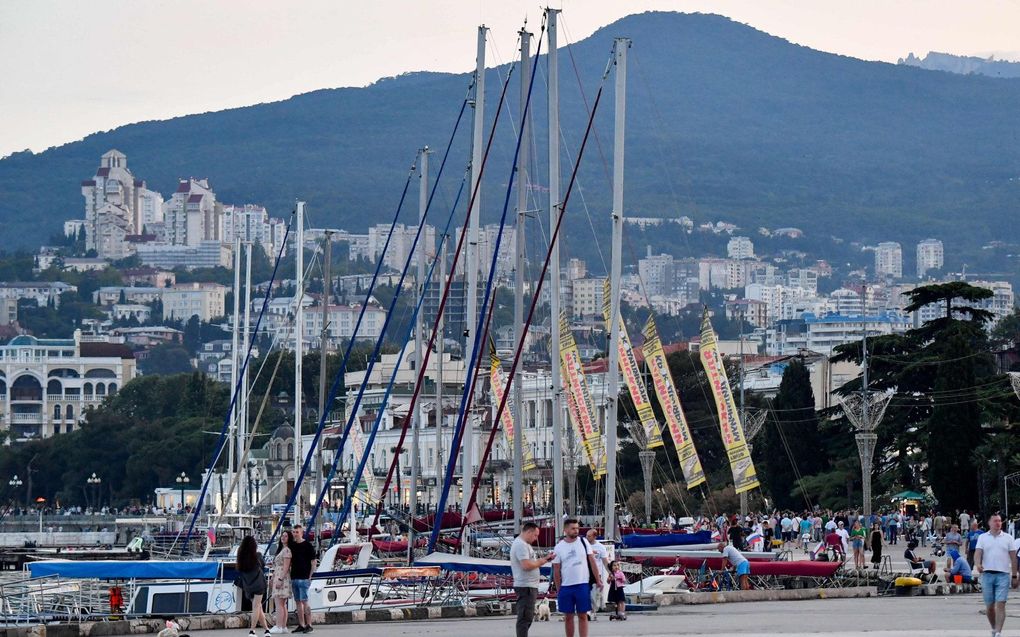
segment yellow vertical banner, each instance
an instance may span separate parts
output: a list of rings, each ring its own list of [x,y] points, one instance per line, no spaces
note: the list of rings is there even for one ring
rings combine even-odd
[[[505,388],[500,359],[496,352],[494,344],[490,338],[490,386],[494,405],[498,407],[502,401]],[[500,421],[509,451],[509,456],[513,459],[514,437],[517,433],[509,399],[507,405],[504,409]],[[532,451],[522,429],[520,433],[523,455],[523,471],[529,471],[537,468]]]
[[[677,453],[688,489],[692,489],[706,482],[703,468],[698,457],[674,382],[668,367],[667,361],[653,317],[650,315],[643,330],[644,342],[642,348],[655,392],[661,407]]]
[[[701,328],[700,356],[713,393],[718,413],[722,437],[729,461],[734,480],[736,494],[746,492],[760,485],[758,480],[729,382],[718,346],[717,338],[710,321],[707,307],[704,312]]]
[[[662,434],[644,384],[639,373],[639,369],[626,326],[621,316],[618,313],[620,339],[617,343],[620,372],[623,376],[639,420],[644,430],[647,442],[647,448],[651,449],[663,446]],[[611,333],[610,306],[610,283],[607,278],[605,285],[603,300],[603,315],[606,322],[607,333]]]
[[[565,314],[560,314],[560,343],[558,344],[562,378],[568,399],[569,412],[576,431],[581,441],[593,473],[596,479],[606,475],[606,465],[607,461],[602,436],[595,416],[594,403],[585,377],[579,352]]]

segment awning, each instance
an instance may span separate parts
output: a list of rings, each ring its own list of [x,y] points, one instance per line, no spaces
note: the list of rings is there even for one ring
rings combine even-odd
[[[891,500],[922,500],[926,497],[924,494],[913,491],[904,491],[892,496]]]

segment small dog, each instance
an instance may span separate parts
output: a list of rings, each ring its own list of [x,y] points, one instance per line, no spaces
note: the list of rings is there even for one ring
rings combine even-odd
[[[180,625],[172,620],[166,620],[166,627],[157,634],[157,637],[190,637],[188,634],[180,632]]]
[[[548,599],[541,599],[536,604],[535,611],[537,621],[549,621],[551,616],[550,604]]]

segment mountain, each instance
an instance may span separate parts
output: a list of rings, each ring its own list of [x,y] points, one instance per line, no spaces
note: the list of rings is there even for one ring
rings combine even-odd
[[[897,64],[913,66],[930,70],[944,71],[960,74],[978,74],[992,77],[1009,78],[1020,78],[1020,62],[1005,60],[998,60],[993,57],[985,58],[973,56],[962,56],[931,51],[923,58],[916,57],[912,52],[905,58],[900,58]]]
[[[565,139],[564,186],[586,121],[585,103],[593,99],[616,36],[631,37],[628,103],[626,207],[630,216],[691,216],[697,222],[723,220],[745,228],[796,226],[813,238],[841,237],[848,241],[898,240],[905,244],[930,235],[947,240],[947,253],[965,249],[976,254],[989,239],[1009,239],[1020,193],[1020,120],[1014,115],[1020,100],[1020,80],[932,72],[909,66],[864,61],[805,48],[717,15],[651,12],[627,17],[598,31],[561,54],[561,118]],[[124,126],[36,154],[19,153],[0,160],[0,225],[7,245],[35,246],[84,209],[78,183],[92,176],[102,153],[114,147],[126,153],[135,175],[168,196],[181,176],[207,177],[222,201],[262,203],[278,216],[286,215],[297,198],[307,200],[311,223],[355,230],[390,219],[416,148],[427,143],[434,151],[433,176],[469,82],[469,74],[411,73],[359,88],[325,89],[273,103]],[[585,159],[579,180],[598,233],[608,227],[613,82],[610,76],[596,127],[599,137]],[[483,194],[487,219],[501,210],[514,141],[506,116],[499,124]],[[467,159],[470,123],[464,123],[438,201],[450,202]],[[487,70],[487,115],[492,118],[506,66]],[[545,119],[544,69],[535,84],[536,137],[543,140]],[[520,110],[516,76],[506,100],[512,113]],[[537,153],[536,185],[544,185],[544,144]],[[574,198],[569,212],[585,230],[580,197]],[[592,250],[591,240],[573,242],[568,250]],[[415,203],[409,198],[407,220],[416,218]]]

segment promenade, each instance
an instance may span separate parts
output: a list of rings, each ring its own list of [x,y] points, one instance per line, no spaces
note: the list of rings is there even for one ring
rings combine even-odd
[[[591,625],[590,636],[635,636],[650,637],[682,635],[686,636],[797,637],[820,635],[847,637],[865,634],[871,637],[913,637],[924,635],[943,637],[983,637],[989,634],[980,595],[970,594],[946,597],[879,598],[768,602],[672,607],[644,614],[632,614],[626,622],[610,622],[605,616]],[[372,624],[316,625],[314,635],[322,637],[374,634],[390,636],[439,637],[475,637],[479,635],[513,635],[514,617],[499,617]],[[529,634],[534,637],[561,637],[564,633],[562,623],[555,617],[549,622],[536,622]],[[1009,608],[1004,636],[1020,637],[1020,595]],[[246,637],[245,630],[217,631],[229,637]]]

